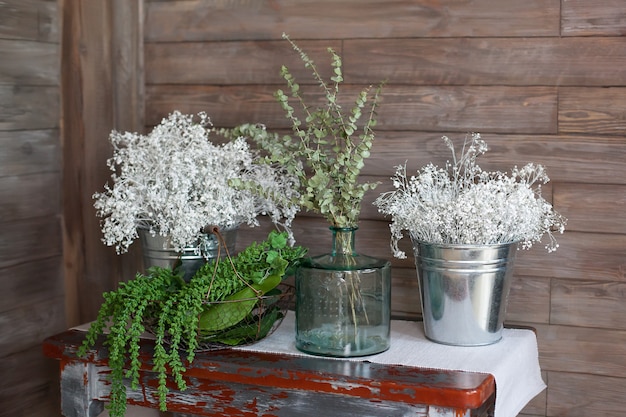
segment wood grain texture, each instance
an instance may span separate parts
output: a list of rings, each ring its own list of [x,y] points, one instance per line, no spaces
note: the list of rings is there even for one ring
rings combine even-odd
[[[12,266],[40,259],[61,255],[63,248],[61,244],[60,223],[58,217],[47,216],[46,217],[34,218],[11,221],[11,222],[0,223],[0,227],[2,231],[0,235],[0,268]]]
[[[8,58],[0,60],[0,84],[40,85],[57,86],[59,81],[59,55],[58,44],[16,40],[8,40],[0,39],[0,56]]]
[[[61,171],[61,144],[58,137],[59,131],[55,129],[48,130],[4,131],[0,131],[0,172],[0,177],[7,176],[43,173],[52,173]]]
[[[384,88],[378,115],[378,130],[462,131],[503,132],[514,133],[545,134],[556,133],[557,92],[551,87],[536,87],[520,88],[501,86],[469,87],[390,86]],[[146,87],[146,124],[157,125],[163,116],[176,109],[186,113],[208,112],[216,126],[233,126],[244,122],[263,123],[272,128],[290,128],[289,124],[273,96],[276,87],[264,85],[244,86],[233,85],[227,86],[200,85],[196,86],[151,85]],[[355,97],[364,86],[345,86],[343,91],[347,97]],[[317,95],[315,91],[311,96],[315,102]],[[501,120],[508,120],[505,126]],[[531,125],[527,120],[534,120]]]
[[[0,312],[8,311],[17,308],[30,306],[41,303],[53,298],[61,300],[65,294],[64,287],[64,278],[62,272],[62,257],[59,255],[38,260],[34,260],[3,269],[3,274],[13,278],[2,283],[3,290],[0,294]]]
[[[0,177],[0,222],[5,222],[36,217],[49,216],[55,217],[60,211],[61,179],[59,173],[50,173],[48,174],[40,174]]]
[[[529,251],[520,253],[516,261],[515,268],[516,274],[551,278],[558,278],[623,282],[626,278],[626,259],[624,251],[626,247],[626,235],[618,234],[588,233],[578,232],[567,232],[556,236],[560,246],[555,253],[547,254],[542,244],[537,244]]]
[[[613,137],[565,135],[519,135],[483,133],[479,124],[473,131],[479,132],[490,148],[488,152],[480,157],[479,162],[483,169],[509,171],[515,165],[522,166],[530,162],[544,165],[553,185],[559,183],[626,184],[626,142],[623,138]],[[452,156],[440,137],[445,134],[460,147],[466,133],[443,129],[437,133],[418,131],[378,131],[375,139],[370,158],[366,162],[363,172],[367,175],[378,176],[385,182],[393,175],[395,166],[407,163],[409,172],[415,172],[423,166],[431,162],[442,167]]]
[[[42,355],[40,343],[30,348],[0,359],[0,366],[2,366],[2,377],[0,381],[0,402],[2,406],[0,416],[5,417],[15,416],[24,417],[61,417],[60,408],[60,389],[58,377],[58,364]]]
[[[315,84],[310,71],[304,67],[299,56],[286,41],[207,42],[161,43],[149,43],[145,44],[146,84],[209,84],[213,85],[232,84],[234,78],[240,84],[279,84],[283,82],[280,72],[281,66],[286,65],[299,84]],[[305,41],[297,43],[319,66],[320,75],[327,80],[332,75],[329,63],[331,58],[326,48],[332,47],[339,54],[342,50],[342,41]]]
[[[609,329],[626,330],[624,319],[626,315],[626,283],[609,281],[593,281],[558,279],[554,279],[550,290],[551,298],[550,310],[551,324],[582,326]]]
[[[435,39],[431,38],[346,40],[343,48],[346,67],[345,79],[351,83],[369,83],[379,79],[387,79],[390,84],[447,85],[473,85],[564,86],[571,85],[602,86],[621,85],[626,77],[626,50],[623,39],[610,37],[572,38],[473,38]],[[597,60],[604,62],[600,68],[597,64]]]
[[[584,0],[569,0],[562,3],[561,32],[563,36],[621,36],[626,35],[626,14],[624,10],[624,3],[620,0],[598,0],[591,2]]]
[[[58,43],[59,25],[56,1],[44,0],[5,0],[0,3],[0,37],[6,39],[12,39],[35,40],[43,42],[49,42]]]
[[[626,234],[626,185],[599,184],[561,183],[554,190],[554,203],[568,219],[568,230],[594,232]]]
[[[449,1],[444,3],[428,1],[395,1],[391,7],[386,3],[376,0],[345,0],[338,3],[332,0],[312,1],[283,0],[268,2],[257,2],[246,0],[203,1],[191,0],[172,2],[151,1],[147,3],[146,40],[151,41],[191,41],[258,39],[279,39],[283,32],[288,33],[295,39],[367,38],[497,36],[559,36],[559,2],[555,0],[534,0],[523,2],[512,0],[499,1],[495,7],[491,0]]]
[[[4,336],[0,340],[0,351],[5,352],[19,352],[34,347],[40,347],[43,340],[51,334],[55,334],[66,328],[65,319],[63,309],[63,298],[51,297],[45,301],[33,305],[23,306],[3,313],[0,317],[0,330]],[[15,323],[21,324],[15,327]]]
[[[622,330],[611,330],[595,328],[587,328],[578,326],[544,325],[535,326],[537,332],[541,366],[544,371],[562,371],[579,373],[588,375],[605,376],[610,376],[622,378],[626,377],[626,352],[623,345],[623,341],[626,336],[626,332]],[[589,380],[594,380],[590,376]]]
[[[547,416],[589,416],[620,417],[624,416],[623,395],[626,390],[626,380],[622,378],[591,376],[566,372],[550,372],[548,376],[549,382]]]
[[[585,134],[619,136],[623,137],[626,132],[626,102],[624,98],[626,94],[626,88],[621,87],[605,88],[579,87],[567,87],[559,90],[559,102],[558,121],[560,133],[581,133]]]
[[[0,85],[0,130],[45,129],[55,128],[58,127],[59,113],[58,105],[60,98],[58,86],[37,86],[17,85]]]

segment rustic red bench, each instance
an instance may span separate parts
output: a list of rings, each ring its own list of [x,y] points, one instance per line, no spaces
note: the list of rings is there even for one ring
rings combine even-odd
[[[172,390],[168,400],[168,410],[202,416],[318,416],[329,417],[382,416],[488,417],[493,415],[495,400],[495,381],[492,375],[472,372],[436,370],[404,366],[375,364],[367,361],[341,360],[273,353],[232,350],[221,350],[198,354],[186,373],[188,388],[183,392]],[[102,411],[109,392],[107,353],[101,339],[85,358],[77,358],[76,351],[85,336],[81,330],[69,330],[45,340],[43,345],[44,355],[60,361],[62,412],[65,417],[95,417]],[[150,354],[154,341],[147,339],[142,341],[141,356],[144,362],[139,390],[128,390],[128,403],[158,409],[156,374],[151,371]]]

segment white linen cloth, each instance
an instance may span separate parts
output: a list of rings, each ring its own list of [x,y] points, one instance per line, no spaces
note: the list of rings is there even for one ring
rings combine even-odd
[[[337,358],[359,361],[367,361],[378,364],[401,365],[448,370],[459,370],[492,374],[496,382],[496,400],[494,417],[515,417],[529,401],[546,388],[540,372],[536,335],[531,330],[513,329],[504,329],[502,339],[498,342],[490,345],[475,347],[462,347],[437,344],[425,338],[422,322],[393,320],[391,324],[391,347],[385,352],[370,356],[354,358]],[[241,350],[287,354],[301,356],[311,356],[296,349],[295,344],[295,312],[289,311],[281,324],[271,335],[252,345],[234,348]]]

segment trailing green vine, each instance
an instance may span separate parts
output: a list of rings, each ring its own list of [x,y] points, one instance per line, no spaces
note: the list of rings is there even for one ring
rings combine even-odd
[[[83,357],[95,343],[99,335],[105,335],[111,373],[111,389],[109,409],[111,417],[122,417],[126,410],[126,388],[125,381],[129,381],[131,389],[139,388],[139,343],[141,335],[149,328],[156,337],[153,358],[153,370],[158,376],[158,394],[161,410],[166,411],[167,377],[171,376],[179,390],[186,390],[186,384],[183,376],[186,369],[182,358],[191,363],[202,339],[227,345],[235,345],[245,341],[250,332],[246,326],[252,321],[258,322],[263,333],[252,335],[260,337],[267,333],[281,312],[274,309],[261,318],[252,315],[259,296],[276,293],[276,287],[285,276],[290,276],[306,253],[306,248],[288,246],[288,233],[272,231],[265,241],[253,243],[235,256],[208,262],[186,283],[180,271],[152,266],[146,274],[137,274],[134,279],[120,284],[118,289],[104,294],[104,301],[95,320],[91,325],[77,354]]]

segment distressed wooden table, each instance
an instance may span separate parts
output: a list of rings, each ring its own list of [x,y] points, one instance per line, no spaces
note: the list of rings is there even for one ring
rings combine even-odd
[[[495,399],[495,381],[492,375],[472,372],[435,370],[412,367],[375,364],[367,361],[350,361],[259,352],[224,350],[198,354],[186,373],[188,388],[183,392],[172,390],[168,400],[168,411],[203,416],[325,416],[383,416],[487,417],[493,414]],[[85,336],[83,331],[69,330],[45,340],[43,349],[46,356],[60,361],[62,412],[65,417],[95,417],[102,411],[109,392],[107,353],[101,341],[83,358],[77,358],[75,352]],[[142,341],[141,357],[144,365],[141,374],[141,389],[133,391],[128,389],[128,403],[158,409],[156,374],[151,371],[150,353],[154,343],[147,339]]]

